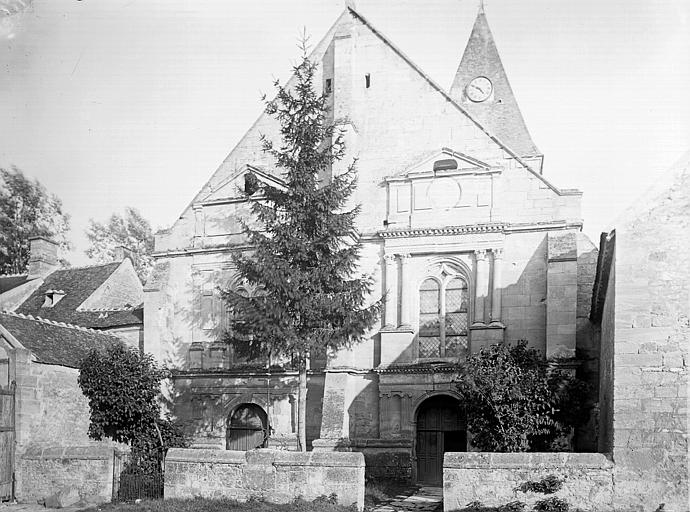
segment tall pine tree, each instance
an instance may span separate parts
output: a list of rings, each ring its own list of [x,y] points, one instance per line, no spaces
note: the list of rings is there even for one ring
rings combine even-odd
[[[309,60],[304,47],[301,62],[294,67],[294,83],[289,88],[276,81],[277,96],[272,100],[264,99],[266,113],[276,118],[280,125],[281,143],[276,144],[262,136],[263,150],[271,155],[281,171],[285,187],[279,188],[254,180],[257,190],[250,208],[260,227],[256,230],[245,225],[252,251],[233,257],[239,275],[258,292],[251,296],[228,289],[223,294],[234,314],[228,338],[237,349],[250,357],[290,357],[297,361],[299,373],[298,416],[298,437],[300,450],[306,451],[305,427],[308,357],[314,351],[337,350],[359,341],[376,320],[380,312],[381,300],[366,305],[373,285],[371,277],[358,277],[357,266],[361,246],[355,222],[360,206],[347,209],[347,202],[357,184],[354,161],[343,173],[325,179],[333,163],[344,158],[343,134],[327,121],[327,95],[314,91],[314,77],[317,65]]]

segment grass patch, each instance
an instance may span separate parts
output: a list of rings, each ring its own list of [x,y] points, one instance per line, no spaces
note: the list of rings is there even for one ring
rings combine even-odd
[[[338,505],[331,498],[323,497],[310,502],[302,500],[296,500],[287,504],[274,504],[258,500],[250,500],[246,502],[241,502],[224,498],[212,499],[204,498],[153,500],[145,500],[139,503],[110,503],[84,509],[79,512],[352,512],[355,508]]]

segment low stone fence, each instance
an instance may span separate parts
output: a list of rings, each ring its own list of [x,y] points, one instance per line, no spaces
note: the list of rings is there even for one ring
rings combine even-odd
[[[365,464],[363,455],[359,453],[337,452],[298,452],[262,449],[245,452],[220,450],[190,449],[175,448],[168,451],[165,462],[165,498],[184,498],[197,496],[210,497],[225,497],[242,501],[255,497],[278,503],[284,503],[300,497],[310,501],[320,496],[336,495],[339,503],[347,506],[355,503],[358,510],[363,510]]]
[[[69,447],[30,447],[17,456],[16,467],[17,484],[15,492],[17,500],[21,502],[35,502],[59,493],[80,497],[78,501],[95,504],[112,501],[115,452],[114,447],[94,446],[71,446]]]
[[[553,496],[560,498],[568,502],[572,508],[578,507],[589,512],[609,512],[613,510],[613,464],[605,455],[594,453],[490,453],[474,452],[460,453],[445,453],[443,476],[444,512],[463,510],[469,502],[480,501],[486,506],[498,506],[514,501],[521,501],[527,504],[529,510],[537,501]],[[532,492],[523,492],[518,489],[524,482],[537,482],[552,474],[564,482],[556,493],[548,495]]]

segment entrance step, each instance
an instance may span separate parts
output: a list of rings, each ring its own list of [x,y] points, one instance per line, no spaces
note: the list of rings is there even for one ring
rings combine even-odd
[[[373,512],[441,512],[443,509],[443,489],[439,487],[426,486],[420,488],[413,494],[403,499],[396,498],[387,503],[379,505],[373,509]]]

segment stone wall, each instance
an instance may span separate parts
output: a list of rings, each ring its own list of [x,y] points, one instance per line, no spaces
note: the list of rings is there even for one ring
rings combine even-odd
[[[90,411],[87,400],[81,392],[77,382],[78,370],[62,366],[36,363],[31,361],[28,351],[17,348],[16,353],[15,379],[17,384],[16,399],[16,432],[17,452],[20,456],[25,448],[33,445],[50,446],[82,446],[96,443],[87,436]]]
[[[578,507],[589,512],[609,512],[613,510],[612,462],[602,454],[580,453],[469,453],[446,453],[444,459],[443,485],[444,489],[444,511],[448,512],[462,509],[471,501],[479,501],[488,506],[500,506],[515,500],[525,502],[530,510],[536,501],[544,499],[547,495],[520,491],[518,487],[527,481],[538,481],[549,475],[554,475],[564,481],[562,488],[552,495],[565,500],[574,508]]]
[[[613,445],[615,504],[618,509],[634,511],[652,510],[664,502],[666,510],[688,511],[688,372],[690,337],[690,254],[688,236],[690,229],[690,155],[686,155],[685,161],[658,181],[657,188],[641,199],[624,216],[626,220],[616,225],[613,270],[615,274],[615,333],[612,339],[602,333],[602,343],[613,344]]]
[[[76,491],[81,501],[85,503],[95,504],[112,501],[115,452],[114,448],[102,446],[69,446],[67,447],[51,447],[47,448],[35,447],[27,449],[17,461],[16,499],[22,502],[35,502],[59,492]]]
[[[299,497],[311,500],[323,495],[327,496],[336,493],[339,503],[347,506],[355,503],[358,510],[362,510],[364,503],[364,457],[358,453],[332,452],[294,452],[274,450],[257,450],[246,452],[212,450],[176,449],[169,450],[165,463],[165,498],[190,498],[195,496],[214,497],[225,497],[243,501],[253,497],[265,499],[272,502],[285,503]]]

